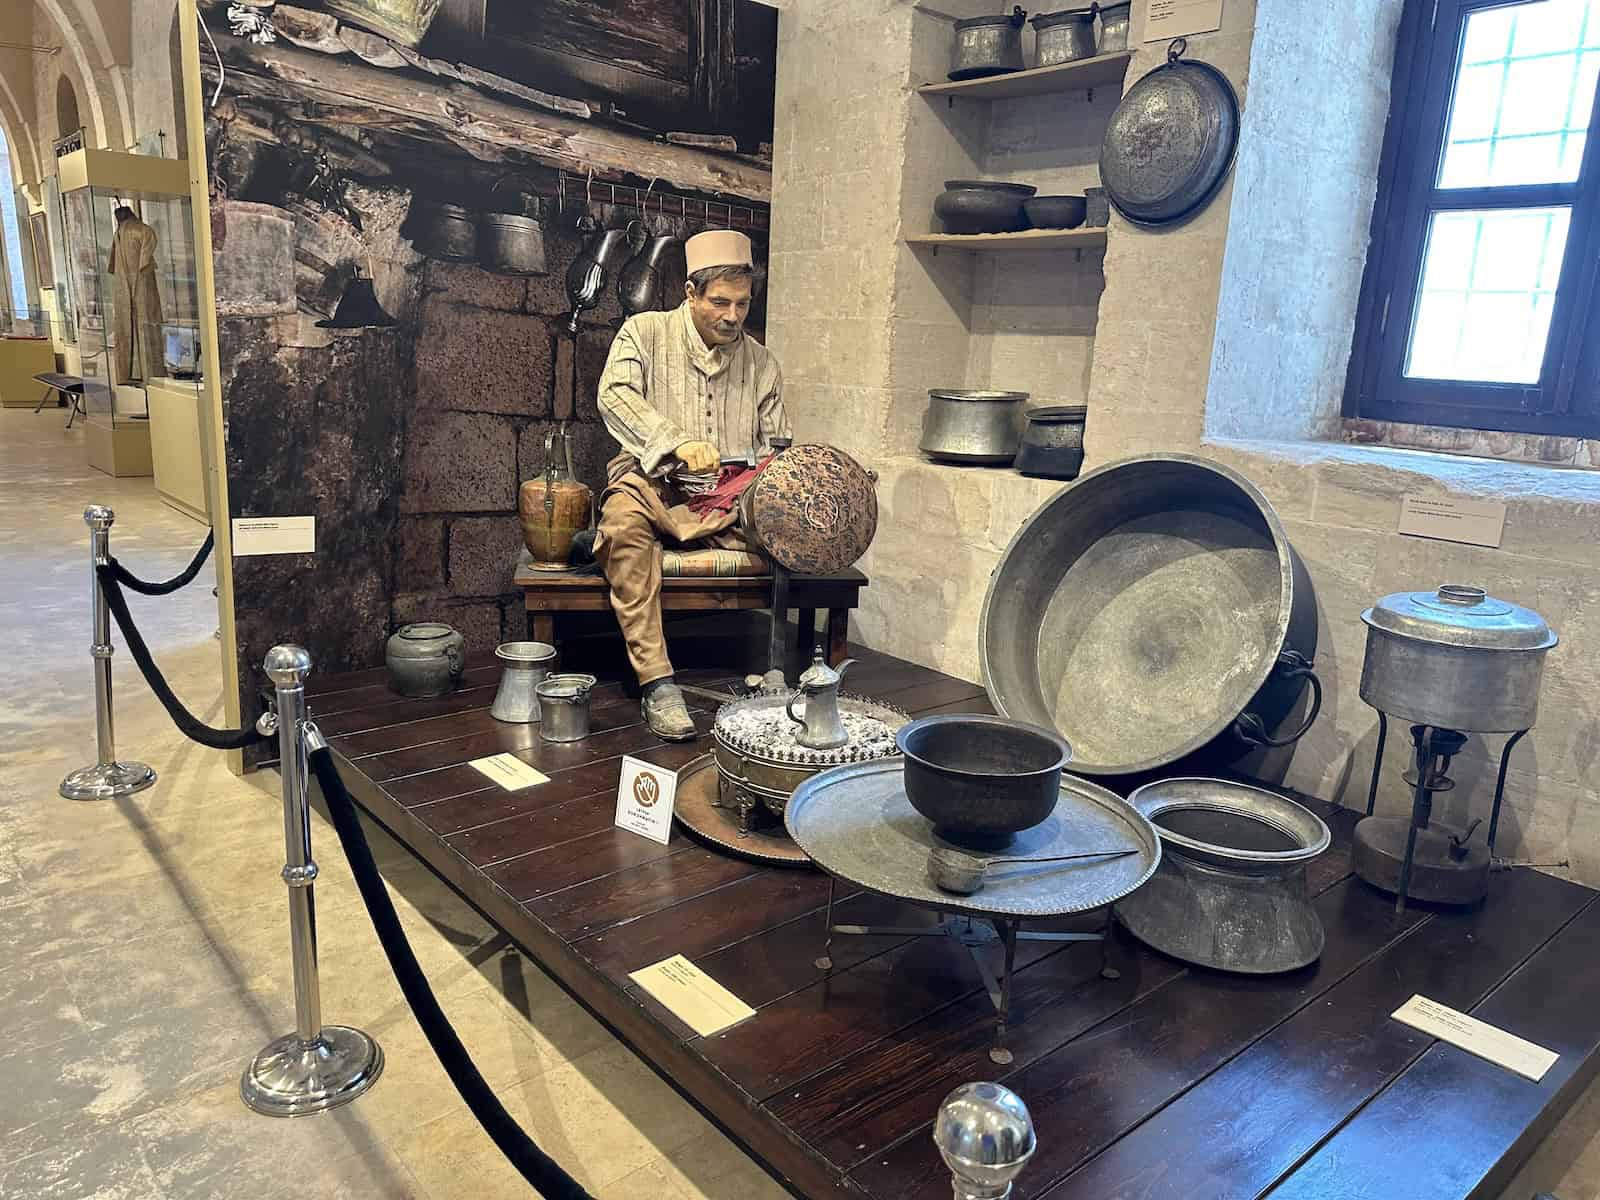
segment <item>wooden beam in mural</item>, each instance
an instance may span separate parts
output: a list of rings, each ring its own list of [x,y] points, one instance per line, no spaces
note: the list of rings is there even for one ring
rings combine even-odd
[[[596,175],[653,177],[678,190],[722,194],[770,204],[771,170],[756,161],[653,140],[593,122],[533,110],[488,96],[461,83],[444,84],[434,77],[419,78],[405,71],[386,70],[277,43],[262,45],[229,38],[224,54],[233,91],[292,103],[311,101],[337,106],[367,107],[389,118],[366,123],[410,130],[420,126],[435,129],[442,139],[458,145],[462,138],[483,142],[501,152],[513,152],[577,172],[595,171]]]

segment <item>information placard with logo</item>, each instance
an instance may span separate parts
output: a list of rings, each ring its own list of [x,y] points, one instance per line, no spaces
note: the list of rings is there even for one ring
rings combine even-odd
[[[640,759],[624,756],[620,776],[615,820],[614,825],[666,845],[670,837],[674,802],[678,778],[676,773]]]

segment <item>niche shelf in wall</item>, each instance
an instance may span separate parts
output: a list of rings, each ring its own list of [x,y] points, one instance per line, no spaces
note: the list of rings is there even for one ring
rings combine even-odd
[[[973,251],[1040,251],[1070,249],[1079,250],[1104,246],[1107,240],[1106,227],[1061,230],[1051,229],[989,234],[923,234],[909,235],[904,239],[907,244]]]
[[[1134,51],[1124,50],[1051,66],[968,80],[924,85],[917,90],[924,96],[988,100],[1006,99],[1086,89],[1105,84],[1116,84],[1119,88]]]

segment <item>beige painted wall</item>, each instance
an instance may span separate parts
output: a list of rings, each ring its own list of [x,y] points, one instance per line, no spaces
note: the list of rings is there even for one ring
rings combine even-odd
[[[786,366],[790,410],[800,437],[835,442],[880,472],[881,522],[856,631],[868,644],[977,680],[976,630],[987,581],[1013,531],[1055,487],[1001,471],[931,465],[915,454],[926,389],[959,377],[1069,396],[1078,331],[1093,327],[1087,379],[1089,467],[1130,455],[1173,450],[1210,455],[1244,472],[1270,496],[1318,591],[1320,671],[1329,691],[1324,715],[1300,746],[1248,765],[1327,797],[1364,805],[1377,719],[1356,695],[1365,641],[1360,611],[1386,592],[1465,581],[1538,609],[1564,638],[1549,660],[1540,725],[1515,753],[1498,853],[1539,863],[1570,859],[1575,877],[1600,883],[1600,794],[1590,777],[1600,746],[1595,639],[1600,636],[1600,474],[1323,442],[1344,375],[1383,120],[1398,0],[1309,7],[1294,0],[1229,0],[1222,31],[1190,38],[1190,52],[1227,72],[1246,105],[1238,171],[1213,204],[1188,225],[1150,234],[1114,219],[1102,268],[1065,260],[1015,276],[1006,260],[908,249],[899,238],[928,228],[939,181],[977,170],[1076,186],[1091,180],[1084,137],[1053,134],[1066,167],[1027,157],[1052,116],[1049,108],[999,117],[937,110],[912,90],[944,73],[950,24],[930,9],[891,0],[821,0],[787,10],[781,24],[769,341]],[[1400,537],[1394,532],[1402,495],[1502,496],[1509,504],[1505,543],[1498,551]],[[1500,738],[1473,738],[1455,773],[1462,786],[1440,807],[1447,815],[1486,814]],[[1398,812],[1404,805],[1402,732],[1387,752],[1379,805]],[[1082,94],[1057,99],[1060,119],[1101,117]],[[1127,81],[1154,68],[1166,48],[1140,45]]]

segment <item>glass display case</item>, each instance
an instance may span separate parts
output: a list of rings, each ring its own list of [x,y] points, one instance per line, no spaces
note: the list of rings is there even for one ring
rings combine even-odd
[[[190,437],[203,396],[198,278],[187,162],[151,156],[87,149],[67,154],[57,162],[64,231],[64,279],[57,280],[56,300],[69,303],[89,420],[86,441],[90,465],[115,475],[156,473],[161,488],[159,461],[163,454],[198,461],[197,435]]]
[[[149,418],[146,388],[159,379],[168,390],[200,392],[198,291],[192,216],[186,165],[183,161],[86,149],[61,158],[59,180],[64,217],[67,280],[56,295],[70,297],[88,413],[112,424]]]

